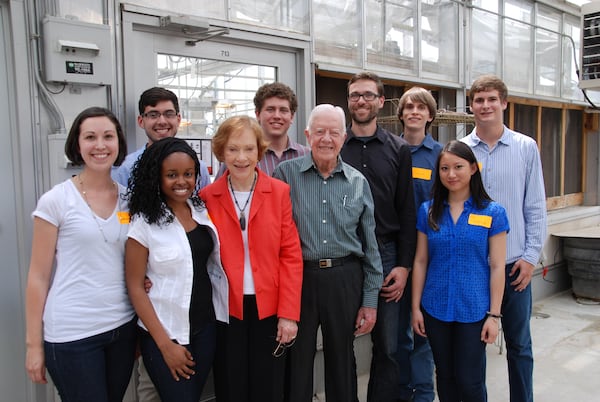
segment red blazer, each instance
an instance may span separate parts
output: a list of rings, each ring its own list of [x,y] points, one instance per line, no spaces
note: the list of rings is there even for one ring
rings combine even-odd
[[[247,221],[250,258],[253,275],[259,320],[274,315],[278,317],[299,321],[303,265],[301,248],[296,226],[293,220],[289,185],[271,177],[257,169],[258,175]],[[229,315],[243,320],[243,295],[244,253],[242,237],[237,211],[229,192],[227,180],[228,171],[213,183],[201,190],[200,195],[206,204],[210,216],[218,231],[220,242],[221,260],[229,282]]]

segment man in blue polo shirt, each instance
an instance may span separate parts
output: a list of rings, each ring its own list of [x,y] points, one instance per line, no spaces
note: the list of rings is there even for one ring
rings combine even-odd
[[[442,149],[442,145],[434,140],[428,130],[436,116],[437,106],[435,99],[429,91],[420,87],[413,87],[405,92],[400,99],[397,115],[403,126],[402,138],[409,144],[412,158],[412,175],[414,187],[415,206],[417,211],[422,202],[431,199],[431,191],[436,173],[435,168],[438,156]],[[401,367],[409,365],[408,373],[402,373],[403,383],[407,383],[409,388],[412,389],[412,402],[432,402],[435,398],[433,378],[434,370],[433,356],[427,339],[416,334],[412,334],[412,344],[406,345],[405,336],[399,337],[398,358]],[[410,308],[401,310],[400,327],[410,326],[411,319]],[[405,291],[407,301],[410,305],[411,295],[410,278]]]

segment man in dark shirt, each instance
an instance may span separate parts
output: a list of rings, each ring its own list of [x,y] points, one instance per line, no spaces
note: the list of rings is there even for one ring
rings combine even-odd
[[[410,366],[401,367],[396,358],[398,344],[405,345],[407,357],[412,347],[410,323],[405,323],[400,329],[400,319],[403,309],[410,311],[410,301],[403,294],[414,256],[416,241],[416,216],[413,191],[411,152],[405,141],[377,125],[377,115],[385,100],[383,83],[377,75],[369,72],[362,72],[351,78],[348,84],[348,107],[352,120],[341,155],[343,160],[360,171],[368,180],[373,195],[375,207],[376,235],[384,272],[384,281],[379,297],[376,325],[372,333],[373,353],[367,397],[369,402],[393,402],[410,399],[408,372]]]

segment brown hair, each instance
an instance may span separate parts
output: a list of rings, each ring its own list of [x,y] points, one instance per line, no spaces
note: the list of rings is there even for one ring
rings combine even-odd
[[[212,149],[219,162],[224,162],[224,157],[225,147],[230,138],[234,133],[238,133],[245,129],[250,129],[254,134],[257,140],[258,156],[258,160],[261,160],[268,146],[261,127],[255,119],[251,117],[243,115],[231,117],[222,122],[212,140]]]
[[[253,100],[255,106],[256,112],[260,113],[264,104],[264,100],[275,97],[289,101],[290,112],[294,115],[298,107],[298,103],[296,95],[290,87],[280,82],[275,82],[266,84],[265,84],[258,89]]]
[[[410,97],[413,102],[418,102],[427,105],[429,112],[431,118],[432,116],[432,120],[426,123],[425,129],[428,130],[436,116],[437,110],[437,104],[431,92],[421,87],[412,87],[403,94],[400,99],[398,108],[397,112],[397,116],[403,126],[404,124],[401,118],[403,110]]]
[[[96,117],[106,117],[114,124],[118,140],[118,153],[117,158],[114,163],[114,166],[120,166],[127,154],[127,145],[121,125],[115,115],[108,109],[101,107],[89,107],[78,114],[72,124],[67,137],[64,150],[67,157],[75,166],[80,166],[85,164],[80,152],[79,143],[80,129],[82,124],[86,119]]]
[[[476,93],[486,91],[493,90],[497,90],[501,101],[506,101],[508,96],[508,91],[507,87],[503,81],[498,77],[494,75],[489,74],[480,76],[472,83],[471,88],[469,94],[469,98],[472,103]]]
[[[379,96],[385,96],[384,85],[380,77],[374,73],[366,71],[364,71],[354,75],[349,81],[347,85],[347,91],[349,96],[349,91],[350,85],[360,80],[370,80],[375,82]]]

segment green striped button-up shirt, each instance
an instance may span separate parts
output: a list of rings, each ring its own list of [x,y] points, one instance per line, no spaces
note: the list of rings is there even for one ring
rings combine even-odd
[[[280,163],[272,175],[290,185],[294,219],[296,223],[301,241],[304,260],[316,260],[326,258],[338,258],[354,255],[360,258],[364,273],[362,306],[377,308],[378,296],[383,280],[382,266],[375,234],[374,203],[368,182],[360,172],[341,160],[328,178],[324,178],[313,163],[312,154]]]

